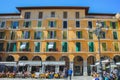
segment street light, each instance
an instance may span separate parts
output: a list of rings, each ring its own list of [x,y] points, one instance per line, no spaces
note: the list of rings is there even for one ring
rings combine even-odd
[[[95,31],[94,31],[98,39],[98,45],[99,49],[98,50],[100,62],[99,60],[100,71],[99,69],[100,73],[99,71],[100,75],[100,80],[103,80],[103,70],[102,65],[101,54],[100,43],[100,39],[102,32],[103,34],[102,27],[103,27],[100,21],[97,21],[96,23],[96,27]],[[106,27],[106,30],[108,30],[108,27]]]

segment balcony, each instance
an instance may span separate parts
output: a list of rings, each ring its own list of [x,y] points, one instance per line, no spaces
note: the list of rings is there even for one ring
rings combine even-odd
[[[57,27],[51,27],[49,26],[45,28],[48,30],[61,30],[61,28],[56,26]]]
[[[42,39],[48,41],[51,40],[49,41],[53,40],[52,41],[60,40],[60,38],[56,37],[52,38],[44,38]]]
[[[30,29],[37,30],[45,30],[45,27],[33,27]]]
[[[17,40],[31,40],[31,37],[18,37]]]
[[[61,18],[58,16],[53,16],[47,15],[49,16],[45,16],[44,19],[52,20],[56,20]]]
[[[31,26],[27,26],[26,28],[26,26],[23,26],[19,28],[23,30],[29,30],[33,28]]]

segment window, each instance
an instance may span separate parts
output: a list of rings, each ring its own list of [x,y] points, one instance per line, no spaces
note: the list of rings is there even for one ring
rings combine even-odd
[[[49,22],[48,26],[52,28],[52,27],[56,27],[56,21],[49,21]]]
[[[80,26],[80,21],[76,21],[76,27],[79,28]]]
[[[0,32],[0,39],[4,39],[5,37],[5,32]]]
[[[20,42],[20,51],[30,51],[29,42]]]
[[[30,37],[30,31],[23,31],[22,33],[23,39],[29,39]]]
[[[89,47],[89,52],[94,52],[94,42],[90,42],[88,43]]]
[[[40,42],[34,42],[35,47],[34,51],[36,52],[40,52]]]
[[[11,51],[16,52],[17,50],[16,42],[8,42],[7,45],[7,51]]]
[[[24,18],[26,19],[30,19],[31,12],[25,12],[25,14]]]
[[[104,39],[106,38],[106,33],[104,32],[101,33],[101,38]]]
[[[113,39],[118,39],[117,32],[114,31],[113,34]]]
[[[51,12],[51,17],[55,17],[55,12]]]
[[[107,51],[106,44],[107,43],[102,43],[102,51]]]
[[[77,12],[75,13],[76,19],[79,19],[79,12]]]
[[[6,27],[5,26],[5,21],[2,21],[0,24],[0,28]]]
[[[93,32],[89,32],[89,39],[93,39]]]
[[[47,42],[46,47],[46,51],[57,51],[56,44],[56,42]]]
[[[63,28],[66,29],[67,29],[67,21],[63,21]]]
[[[116,22],[111,22],[110,25],[112,28],[113,29],[117,29],[118,27],[118,23]]]
[[[76,42],[76,52],[82,51],[81,50],[81,43],[80,42]]]
[[[11,31],[10,35],[11,33],[11,38],[10,36],[11,40],[14,40],[16,37],[16,32],[15,31]]]
[[[43,18],[43,12],[39,12],[39,14],[38,18],[41,19]]]
[[[4,43],[0,43],[0,51],[3,51]]]
[[[119,51],[119,47],[117,42],[115,42],[114,45],[114,49],[115,51]]]
[[[42,25],[42,21],[38,21],[38,27],[41,27]]]
[[[92,21],[88,21],[88,28],[92,28]]]
[[[82,37],[82,31],[76,31],[76,37],[77,39],[81,39]]]
[[[68,45],[67,42],[62,42],[62,52],[67,52]]]
[[[67,31],[63,31],[63,39],[67,39]]]
[[[48,37],[49,39],[53,39],[56,38],[56,31],[48,31]]]
[[[63,12],[63,18],[66,19],[67,19],[67,12]]]
[[[18,21],[12,21],[11,24],[11,28],[14,29],[18,29],[19,24]]]
[[[42,32],[40,31],[36,31],[34,34],[34,39],[41,39],[42,37]]]
[[[101,22],[103,28],[107,27],[106,26],[106,22]]]
[[[29,28],[31,25],[31,21],[25,21],[23,26],[26,28]]]

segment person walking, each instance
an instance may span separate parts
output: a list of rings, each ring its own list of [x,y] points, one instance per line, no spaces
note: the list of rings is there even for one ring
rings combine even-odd
[[[70,78],[70,80],[71,80],[72,73],[72,69],[69,69],[68,71],[68,75]]]

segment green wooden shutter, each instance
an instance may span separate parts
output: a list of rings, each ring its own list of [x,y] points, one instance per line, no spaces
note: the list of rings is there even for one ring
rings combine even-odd
[[[90,52],[94,52],[94,43],[93,42],[89,42],[89,50]]]
[[[63,52],[67,52],[67,46],[68,48],[67,42],[63,42],[62,45],[62,50]]]
[[[118,22],[116,22],[116,29],[118,29]]]
[[[108,50],[106,48],[106,43],[102,43],[102,47],[103,51],[104,51]]]
[[[112,22],[110,22],[110,26],[112,30],[113,29],[112,24]]]
[[[31,27],[31,21],[29,21],[29,27]]]
[[[104,20],[104,27],[106,27],[106,22]]]
[[[10,47],[9,43],[7,43],[7,51],[9,51],[9,47]]]
[[[80,42],[76,42],[76,52],[78,52],[82,49],[81,48]]]
[[[54,31],[54,38],[56,38],[56,31]]]
[[[113,35],[114,39],[118,39],[117,34],[117,32],[113,32]]]
[[[115,51],[119,51],[118,43],[114,43],[114,45]]]
[[[26,27],[26,22],[24,22],[23,27]]]
[[[30,38],[30,31],[28,31],[28,38]]]
[[[48,23],[48,27],[50,27],[50,20]]]
[[[54,42],[53,50],[54,49],[56,49],[56,42]]]
[[[80,31],[80,38],[82,38],[82,31]]]
[[[26,49],[28,52],[29,48],[29,42],[27,42],[26,45]]]
[[[13,53],[14,52],[18,51],[15,49],[17,49],[16,44],[17,43],[14,43],[13,49]]]
[[[48,47],[49,43],[47,41],[46,46],[46,53],[48,51]]]
[[[36,32],[34,32],[34,39],[36,39]]]
[[[48,31],[48,38],[50,38],[50,31]]]
[[[55,26],[54,27],[58,26],[57,25],[56,20],[54,23]]]
[[[76,38],[78,38],[78,31],[76,31]]]

